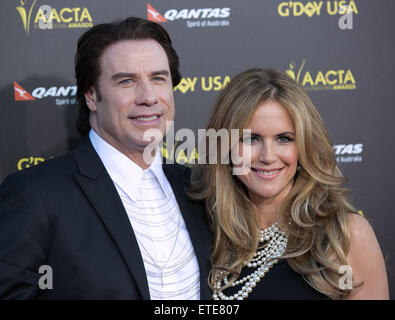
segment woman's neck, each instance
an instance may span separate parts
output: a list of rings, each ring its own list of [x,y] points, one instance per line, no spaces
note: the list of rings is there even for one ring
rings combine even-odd
[[[250,198],[257,208],[258,212],[259,219],[260,225],[260,229],[265,229],[273,225],[277,220],[278,215],[280,207],[288,194],[292,186],[290,188],[286,188],[283,192],[271,198],[264,198],[258,195],[250,194]]]
[[[265,229],[271,226],[277,221],[277,217],[279,205],[278,203],[271,203],[263,202],[257,205],[258,214],[260,225],[260,229]]]

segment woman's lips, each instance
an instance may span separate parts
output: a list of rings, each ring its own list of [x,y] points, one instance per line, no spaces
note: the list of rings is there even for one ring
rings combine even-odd
[[[276,178],[280,173],[283,168],[271,169],[264,169],[250,168],[255,172],[256,176],[257,174],[260,178],[270,180]]]

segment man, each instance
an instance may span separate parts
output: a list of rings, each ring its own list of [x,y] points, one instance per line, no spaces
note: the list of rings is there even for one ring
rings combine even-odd
[[[97,25],[80,37],[75,60],[75,66],[80,114],[77,125],[80,133],[86,137],[76,150],[38,166],[9,175],[0,188],[0,298],[25,299],[209,299],[207,280],[209,267],[209,236],[200,205],[189,200],[184,193],[184,183],[188,177],[188,170],[178,165],[162,164],[158,147],[152,160],[144,156],[144,150],[151,141],[144,139],[144,133],[151,128],[165,134],[167,121],[173,121],[175,112],[173,90],[180,80],[178,57],[165,30],[158,24],[139,18],[129,18],[121,22]]]

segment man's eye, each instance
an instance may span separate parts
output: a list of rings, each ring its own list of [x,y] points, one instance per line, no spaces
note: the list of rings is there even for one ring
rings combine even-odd
[[[166,79],[162,77],[153,77],[153,80],[158,81],[165,81]]]
[[[126,79],[122,80],[118,83],[123,84],[129,84],[133,82],[133,80],[131,79]]]

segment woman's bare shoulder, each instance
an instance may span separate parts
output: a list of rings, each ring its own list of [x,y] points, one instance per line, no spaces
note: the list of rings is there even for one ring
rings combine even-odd
[[[347,257],[348,263],[352,270],[353,278],[355,283],[363,282],[363,285],[354,289],[348,297],[350,299],[389,299],[388,283],[385,265],[383,255],[375,233],[371,225],[364,216],[357,214],[349,214],[349,225],[351,237],[350,247]]]

